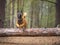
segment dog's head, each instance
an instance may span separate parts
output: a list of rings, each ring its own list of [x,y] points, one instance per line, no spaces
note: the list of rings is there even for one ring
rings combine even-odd
[[[22,16],[23,16],[23,12],[21,11],[19,11],[17,12],[18,24],[21,24],[23,19]]]
[[[22,19],[23,13],[22,11],[18,11],[17,13],[17,17],[20,21]]]

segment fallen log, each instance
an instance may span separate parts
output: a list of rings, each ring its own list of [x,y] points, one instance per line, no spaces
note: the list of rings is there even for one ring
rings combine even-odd
[[[26,29],[24,32],[23,29],[19,29],[15,28],[16,29],[12,28],[1,28],[0,31],[0,37],[3,36],[60,36],[60,28],[36,28]]]

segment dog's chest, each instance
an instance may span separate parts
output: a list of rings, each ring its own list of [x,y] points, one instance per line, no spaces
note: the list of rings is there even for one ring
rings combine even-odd
[[[23,23],[23,20],[18,20],[18,23],[19,25]]]

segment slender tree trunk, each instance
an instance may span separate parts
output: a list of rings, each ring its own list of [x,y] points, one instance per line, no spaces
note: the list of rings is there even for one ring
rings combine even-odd
[[[14,13],[15,9],[14,11],[15,4],[14,6],[15,3],[15,0],[12,0],[12,26],[14,29]]]
[[[19,10],[19,0],[17,0],[17,10]]]
[[[16,28],[16,24],[17,18],[17,0],[15,0],[14,5],[14,28]]]
[[[31,27],[37,28],[38,26],[39,28],[39,16],[40,8],[39,3],[40,5],[40,0],[33,0],[31,4]]]
[[[31,7],[31,19],[30,28],[32,28],[32,24],[33,14],[33,2],[32,0]]]
[[[3,28],[4,26],[5,14],[5,6],[6,0],[0,0],[0,28]]]
[[[60,0],[56,0],[56,4],[57,2],[56,7],[56,27],[59,23],[60,25]]]
[[[40,0],[36,1],[36,19],[35,23],[38,29],[39,26],[39,22],[40,24],[39,19],[40,8],[39,4],[40,6]]]
[[[13,7],[14,9],[13,4],[13,0],[11,0],[10,7],[9,6],[10,10],[10,13],[9,11],[10,15],[10,28],[12,28],[14,24],[13,23],[13,14],[14,12]],[[9,24],[9,23],[8,22],[8,24]]]

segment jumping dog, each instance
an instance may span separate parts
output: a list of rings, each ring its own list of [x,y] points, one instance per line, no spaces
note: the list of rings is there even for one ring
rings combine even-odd
[[[27,26],[26,16],[27,14],[22,12],[22,11],[18,12],[17,13],[17,20],[16,24],[17,28],[25,30]]]

